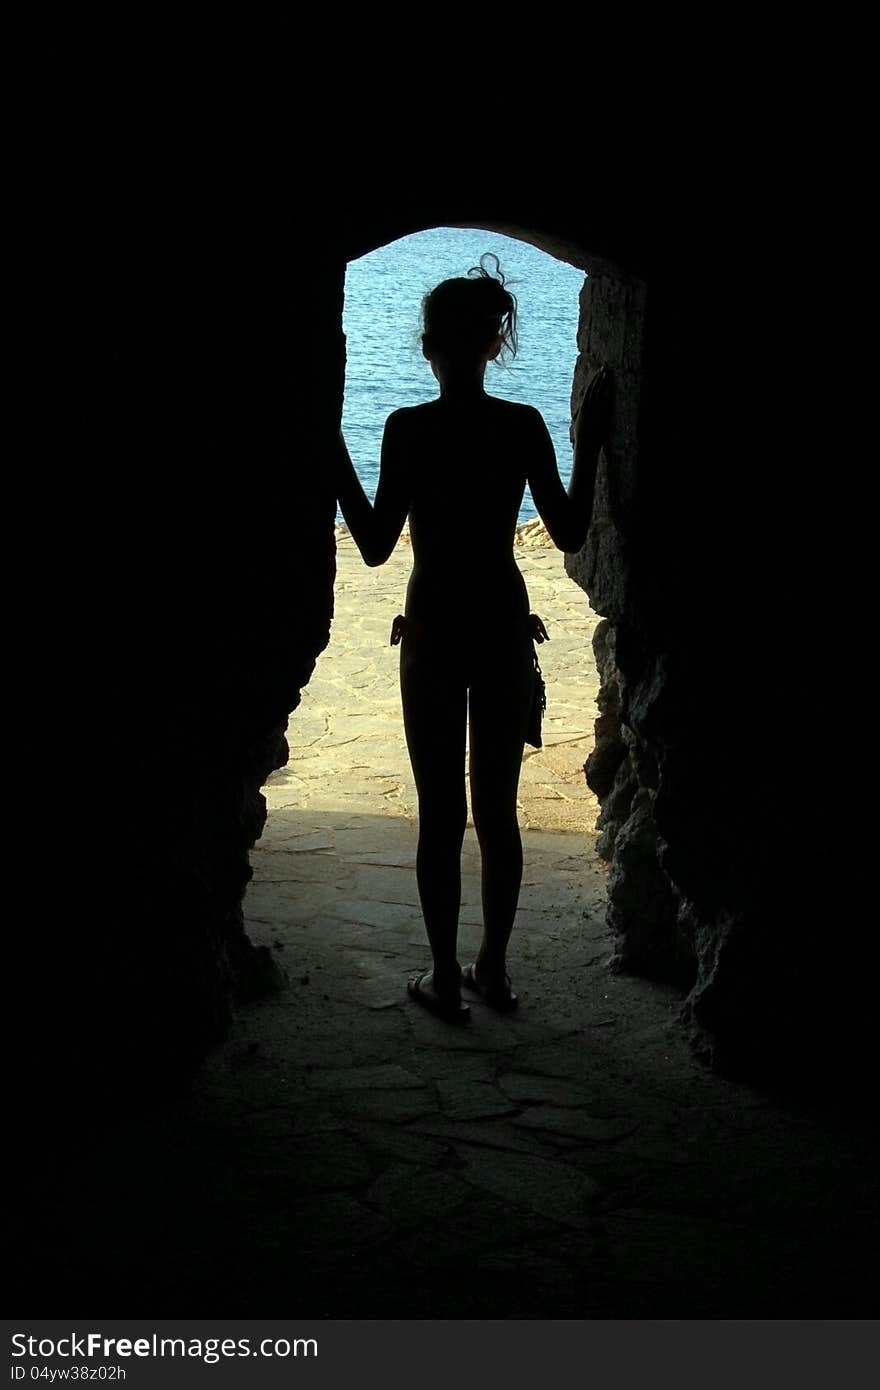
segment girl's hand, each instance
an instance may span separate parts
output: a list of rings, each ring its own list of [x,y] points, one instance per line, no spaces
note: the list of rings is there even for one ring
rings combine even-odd
[[[607,365],[602,365],[588,383],[573,422],[573,436],[575,447],[598,450],[607,440],[613,393],[613,379],[611,371]]]
[[[546,640],[550,639],[543,622],[539,616],[534,613],[529,613],[529,619],[530,635],[536,643],[541,644]]]

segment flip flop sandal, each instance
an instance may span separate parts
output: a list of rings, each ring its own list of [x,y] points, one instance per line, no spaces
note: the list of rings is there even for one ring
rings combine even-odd
[[[464,1022],[470,1018],[470,1006],[458,997],[444,999],[431,990],[421,988],[422,982],[430,972],[426,972],[410,979],[407,986],[407,991],[410,997],[429,1011],[449,1022]]]
[[[509,976],[505,975],[503,987],[485,986],[479,982],[476,976],[475,962],[466,966],[462,973],[462,985],[480,995],[488,1006],[499,1012],[512,1012],[518,1006],[518,997],[512,988]]]

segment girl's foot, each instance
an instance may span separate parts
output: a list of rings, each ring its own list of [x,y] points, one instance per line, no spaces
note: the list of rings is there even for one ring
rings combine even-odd
[[[432,970],[410,978],[407,988],[409,996],[431,1012],[449,1021],[459,1022],[468,1019],[471,1008],[461,998],[460,990],[457,988],[440,991],[435,987]]]
[[[479,994],[488,1005],[499,1012],[510,1012],[518,1006],[518,996],[513,992],[509,976],[505,974],[494,980],[478,977],[476,962],[465,967],[462,976],[462,985]]]

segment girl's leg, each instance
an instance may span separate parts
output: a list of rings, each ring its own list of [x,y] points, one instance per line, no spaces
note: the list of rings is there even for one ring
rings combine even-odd
[[[465,761],[467,690],[464,678],[452,679],[461,663],[444,654],[444,647],[407,636],[403,638],[400,672],[405,733],[418,794],[419,822],[417,881],[425,924],[433,959],[432,980],[423,979],[421,989],[432,988],[438,995],[457,995],[460,985],[460,967],[456,953],[461,894],[461,851],[466,822]]]
[[[481,663],[481,675],[470,688],[470,788],[474,822],[481,849],[484,936],[476,964],[477,976],[489,987],[502,988],[506,972],[506,952],[518,904],[522,872],[522,845],[517,816],[517,795],[524,742],[533,689],[532,643],[518,643],[507,653]]]

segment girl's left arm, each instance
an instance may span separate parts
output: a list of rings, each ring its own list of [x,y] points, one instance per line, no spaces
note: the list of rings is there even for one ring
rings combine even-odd
[[[400,412],[395,412],[386,421],[381,450],[380,476],[374,505],[370,503],[357,476],[341,431],[335,450],[336,482],[337,495],[343,516],[366,564],[374,568],[388,559],[396,544],[409,511],[410,501]]]

